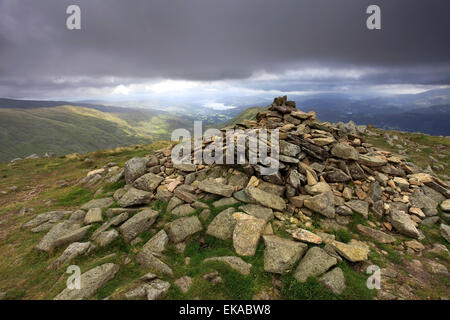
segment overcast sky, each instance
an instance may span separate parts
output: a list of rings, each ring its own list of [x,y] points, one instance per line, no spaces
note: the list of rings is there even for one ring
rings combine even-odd
[[[266,97],[281,93],[306,94],[313,92],[388,93],[408,93],[450,85],[450,0],[442,0],[171,0],[0,0],[0,97],[83,100],[90,99],[125,100],[145,99],[158,103],[191,99],[199,99],[212,107],[222,107],[229,96]],[[369,31],[366,27],[366,8],[371,4],[380,5],[382,30]],[[66,7],[75,3],[81,7],[81,30],[71,31],[66,28]]]

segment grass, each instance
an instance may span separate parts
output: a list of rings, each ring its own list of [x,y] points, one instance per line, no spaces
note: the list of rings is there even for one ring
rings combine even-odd
[[[65,207],[69,207],[82,205],[82,204],[87,202],[92,199],[92,194],[90,190],[79,186],[75,186],[69,192],[60,198],[58,199],[57,204],[60,206]]]

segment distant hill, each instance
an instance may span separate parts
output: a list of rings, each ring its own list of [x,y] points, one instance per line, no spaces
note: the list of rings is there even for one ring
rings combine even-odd
[[[55,105],[64,102],[48,101],[50,102],[1,99],[0,104],[0,161],[4,162],[18,157],[23,158],[35,153],[41,156],[47,152],[59,155],[76,152],[83,153],[92,151],[136,144],[146,144],[158,140],[170,138],[169,134],[173,129],[190,125],[191,121],[187,118],[149,110],[95,106],[89,106]]]

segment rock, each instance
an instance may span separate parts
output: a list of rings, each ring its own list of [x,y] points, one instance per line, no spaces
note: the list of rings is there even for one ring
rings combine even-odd
[[[334,218],[335,214],[334,201],[334,197],[333,192],[329,191],[304,200],[304,206],[312,210],[325,216],[330,218]]]
[[[194,213],[196,209],[194,208],[189,204],[183,204],[185,205],[181,205],[172,210],[171,214],[181,217],[190,215],[190,214]]]
[[[359,154],[357,150],[348,144],[346,143],[336,143],[331,150],[331,154],[338,158],[350,160],[358,160],[359,156]]]
[[[366,261],[368,258],[369,249],[367,246],[363,246],[358,242],[352,241],[347,244],[335,240],[329,243],[331,247],[343,257],[349,261],[352,262]]]
[[[285,156],[295,157],[301,152],[301,148],[295,144],[289,143],[283,140],[281,140],[280,143],[280,154],[287,155]]]
[[[320,279],[321,282],[335,294],[340,295],[344,291],[346,287],[345,278],[343,271],[338,267],[337,267],[323,275]]]
[[[127,207],[149,203],[153,196],[151,192],[135,189],[137,188],[130,188],[122,197],[118,202],[118,204],[122,207]]]
[[[438,214],[438,210],[437,209],[438,203],[424,194],[420,189],[416,189],[410,197],[410,202],[412,207],[419,208],[424,212],[426,216],[434,216]]]
[[[203,275],[203,277],[206,281],[210,282],[215,285],[223,283],[223,279],[222,279],[217,271],[213,271],[213,272]]]
[[[169,240],[167,233],[163,230],[160,230],[157,234],[152,237],[143,247],[143,249],[148,250],[152,252],[160,253],[164,251],[165,250]]]
[[[336,168],[333,169],[324,173],[323,176],[327,182],[332,183],[342,183],[347,182],[351,180],[351,177],[341,170]]]
[[[353,214],[353,210],[348,207],[344,205],[342,206],[337,206],[335,209],[335,213],[341,216],[349,216]]]
[[[195,164],[187,163],[174,163],[174,168],[185,172],[195,172],[196,170],[196,166]]]
[[[223,206],[228,206],[233,205],[238,203],[238,201],[233,198],[223,198],[221,199],[214,202],[213,201],[213,205],[215,208]]]
[[[295,264],[303,255],[307,249],[307,245],[305,244],[282,238],[275,236],[268,235],[263,237],[265,243],[264,260],[264,270],[268,272],[281,274],[286,273],[291,271]]]
[[[368,196],[375,202],[382,200],[382,190],[379,183],[377,182],[372,182],[369,187]]]
[[[64,221],[53,226],[45,236],[41,240],[35,247],[36,250],[48,252],[52,251],[55,246],[54,244],[56,240],[80,228],[80,224],[75,223],[67,221]]]
[[[322,238],[315,234],[307,230],[303,229],[297,229],[292,235],[294,239],[304,242],[308,243],[317,244],[321,244],[322,242]]]
[[[305,282],[311,276],[317,276],[321,275],[327,271],[333,266],[337,264],[337,259],[331,256],[326,252],[322,249],[318,247],[312,247],[307,251],[305,255],[301,260],[293,276],[300,282]]]
[[[358,224],[357,227],[359,233],[363,235],[371,238],[375,240],[380,243],[390,243],[395,242],[396,239],[392,236],[381,231]]]
[[[99,233],[97,237],[95,238],[94,242],[101,247],[104,247],[108,245],[113,242],[113,241],[119,237],[119,234],[117,230],[113,229],[112,230],[106,231]]]
[[[441,203],[440,206],[442,210],[446,212],[450,212],[450,199],[447,199]]]
[[[173,272],[171,268],[165,263],[156,257],[154,256],[154,252],[153,252],[148,249],[142,249],[136,256],[136,262],[140,264],[143,267],[147,268],[152,272],[162,275],[172,276]]]
[[[26,223],[22,225],[22,229],[33,229],[42,226],[38,232],[42,231],[46,231],[50,229],[55,223],[59,222],[68,216],[73,212],[71,211],[50,211],[52,212],[48,212],[40,214],[39,214],[34,218]]]
[[[181,187],[180,187],[176,189],[174,193],[176,197],[188,203],[192,203],[196,201],[197,201],[197,196],[191,193],[181,189]]]
[[[149,160],[148,158],[143,158],[135,157],[127,161],[124,167],[124,174],[125,180],[127,184],[131,184],[137,179],[145,174],[146,174],[147,168],[147,164]]]
[[[286,205],[283,198],[272,193],[269,193],[258,188],[254,187],[246,187],[245,192],[248,196],[251,199],[255,202],[263,206],[274,209],[275,210],[282,211],[285,209]]]
[[[96,237],[101,233],[105,231],[110,227],[113,226],[117,226],[128,219],[129,215],[129,213],[128,212],[124,212],[112,218],[97,229],[95,231],[92,235],[92,239],[95,240]]]
[[[178,287],[179,287],[182,292],[184,294],[188,292],[192,284],[192,278],[188,276],[184,276],[174,281],[174,284]]]
[[[233,216],[237,221],[236,225],[233,232],[233,245],[235,250],[238,255],[247,256],[252,256],[255,254],[257,245],[260,237],[264,229],[266,223],[265,221],[246,214],[240,213],[234,213]]]
[[[166,226],[168,233],[169,238],[171,242],[176,243],[184,241],[188,237],[202,230],[202,226],[200,220],[195,215],[190,217],[180,218],[167,224]]]
[[[392,225],[396,230],[402,234],[415,238],[419,238],[420,234],[418,230],[416,228],[413,222],[410,218],[408,214],[407,214],[402,211],[395,210],[391,210],[391,221]]]
[[[147,296],[147,287],[150,285],[146,284],[144,284],[140,286],[129,291],[125,293],[125,298],[128,299],[134,299],[143,298]]]
[[[111,263],[106,263],[90,270],[82,274],[80,279],[81,284],[80,289],[72,290],[68,288],[65,289],[53,299],[55,300],[80,300],[85,299],[93,295],[97,290],[105,285],[109,281],[114,278],[116,274],[119,270],[119,266],[115,264]]]
[[[103,221],[102,214],[102,209],[98,208],[91,208],[93,209],[89,209],[89,210],[85,216],[84,221],[85,224],[88,224],[99,223]]]
[[[208,227],[206,232],[207,234],[223,240],[227,240],[232,238],[235,225],[236,225],[236,221],[233,216],[235,209],[233,208],[229,208],[219,213],[214,219],[213,219]]]
[[[155,300],[160,298],[166,294],[170,288],[170,283],[159,279],[155,279],[146,287],[147,299],[148,300]]]
[[[92,226],[86,226],[84,227],[78,228],[63,235],[57,238],[53,243],[53,247],[61,247],[69,244],[74,242],[81,241],[86,235],[91,227]]]
[[[155,221],[158,215],[158,212],[151,209],[147,209],[138,213],[129,219],[124,223],[120,226],[119,230],[122,236],[126,242],[130,242],[132,240],[140,233],[150,228],[150,227]]]
[[[161,177],[155,174],[151,173],[147,173],[140,177],[135,180],[133,184],[133,187],[140,190],[151,192],[155,191],[156,189],[164,179]]]
[[[368,214],[369,206],[367,202],[360,200],[350,200],[345,203],[345,205],[354,211],[360,214],[365,218],[367,219],[368,218]]]
[[[371,156],[364,154],[360,154],[359,157],[358,162],[364,165],[371,167],[378,167],[383,166],[387,164],[387,160],[379,157],[377,156]]]
[[[166,210],[166,211],[170,213],[173,209],[180,205],[184,203],[184,201],[174,196],[175,197],[172,197],[168,203]]]
[[[81,209],[88,210],[94,208],[98,208],[102,209],[110,207],[114,202],[114,199],[111,197],[107,197],[109,198],[94,199],[88,202],[81,206]]]
[[[434,217],[430,217],[423,219],[425,220],[422,220],[421,224],[428,226],[432,226],[438,223],[440,219],[438,216],[432,216]]]
[[[393,182],[403,191],[407,191],[409,188],[409,184],[408,180],[405,179],[400,177],[394,177]]]
[[[442,236],[446,241],[450,243],[450,226],[446,225],[442,223],[440,227],[440,232]]]
[[[326,192],[331,191],[331,189],[329,185],[325,182],[319,182],[312,186],[307,185],[305,188],[307,193],[314,196],[314,195],[318,195]]]
[[[424,245],[416,240],[412,240],[410,241],[406,241],[405,244],[407,247],[419,252],[425,249]]]
[[[82,255],[88,252],[92,247],[92,246],[91,242],[74,242],[69,245],[59,257],[50,264],[47,268],[48,269],[57,269],[65,264],[69,262],[78,256]]]
[[[235,191],[235,187],[218,183],[211,179],[207,179],[202,181],[201,181],[198,186],[199,189],[206,192],[214,194],[223,196],[224,197],[230,197],[232,196],[234,191]]]
[[[208,258],[203,260],[204,263],[212,261],[216,262],[215,261],[224,263],[228,265],[233,269],[244,275],[249,275],[251,270],[252,266],[251,264],[247,263],[239,257],[233,256],[223,256],[221,257],[216,257]]]
[[[268,208],[255,204],[246,204],[242,206],[239,209],[246,213],[250,215],[263,220],[267,222],[271,221],[274,217],[272,209]]]

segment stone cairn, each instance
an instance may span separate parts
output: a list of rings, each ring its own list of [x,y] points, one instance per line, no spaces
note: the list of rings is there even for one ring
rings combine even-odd
[[[345,289],[345,275],[337,265],[343,258],[351,263],[367,263],[372,242],[353,239],[347,243],[337,241],[331,231],[345,228],[351,221],[352,215],[358,214],[367,219],[367,224],[356,225],[360,235],[379,243],[405,242],[408,251],[419,250],[424,235],[417,226],[440,224],[441,236],[450,241],[450,229],[437,214],[439,205],[446,216],[450,209],[448,184],[436,177],[422,171],[416,166],[389,152],[376,149],[357,133],[365,128],[340,126],[318,121],[314,112],[303,112],[297,109],[294,101],[288,101],[286,97],[277,97],[269,108],[258,113],[255,120],[248,120],[236,125],[234,129],[279,129],[279,170],[271,175],[261,175],[261,164],[225,165],[212,165],[188,163],[173,164],[171,158],[172,147],[158,151],[151,156],[130,158],[122,169],[113,165],[91,172],[78,183],[92,187],[105,182],[111,183],[124,180],[126,185],[116,191],[111,198],[95,199],[85,204],[77,211],[54,211],[41,214],[22,226],[34,232],[49,231],[35,248],[49,253],[56,248],[65,247],[65,251],[51,263],[49,269],[59,268],[78,256],[106,246],[119,237],[133,245],[141,241],[139,234],[156,226],[156,233],[142,248],[135,258],[138,263],[152,272],[141,278],[142,284],[126,294],[127,298],[145,297],[155,299],[162,297],[172,284],[157,277],[173,275],[172,267],[164,262],[164,252],[170,242],[181,252],[191,236],[203,230],[210,236],[232,241],[236,255],[210,258],[206,261],[219,261],[246,275],[251,273],[252,265],[245,262],[240,256],[254,256],[261,237],[264,242],[264,270],[278,275],[292,272],[297,281],[304,282],[311,276],[317,277],[337,295]],[[64,290],[55,299],[82,299],[88,297],[116,275],[119,265],[108,263],[82,273],[82,290]],[[152,209],[155,200],[167,203],[166,214],[173,216],[172,221],[161,225],[158,221],[161,213]],[[188,291],[193,279],[185,276],[172,282],[184,292]],[[213,206],[226,208],[212,218],[208,204],[201,200],[214,199]],[[209,282],[221,283],[220,273],[214,273],[203,275]],[[204,149],[215,140],[202,141]],[[280,231],[291,235],[287,238],[279,236]],[[102,224],[92,232],[95,224]],[[116,202],[119,207],[110,208]]]

